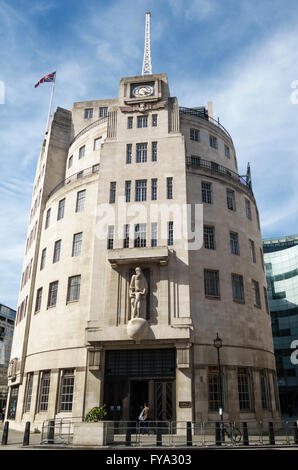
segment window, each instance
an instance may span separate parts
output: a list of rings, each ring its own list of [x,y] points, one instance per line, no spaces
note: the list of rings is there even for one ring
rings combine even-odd
[[[50,207],[47,211],[46,215],[45,228],[46,230],[49,226],[50,222],[51,211],[51,208]]]
[[[107,249],[113,249],[114,241],[114,227],[115,226],[111,225],[109,226],[108,227],[108,234],[107,245]]]
[[[73,162],[73,155],[69,157],[68,164],[68,168],[70,168],[72,166]]]
[[[173,244],[173,221],[169,221],[168,224],[168,246],[174,245]]]
[[[153,223],[151,223],[151,245],[152,247],[156,247],[157,245],[157,223],[155,222]]]
[[[80,296],[80,290],[81,276],[79,275],[75,275],[77,276],[73,276],[69,277],[68,283],[67,302],[78,301]]]
[[[238,255],[240,254],[239,247],[239,242],[238,233],[232,232],[230,232],[230,249],[232,254]]]
[[[228,158],[230,158],[230,149],[226,144],[224,147],[225,156]]]
[[[48,298],[48,302],[47,307],[51,307],[56,305],[57,301],[58,284],[58,280],[54,282],[50,283],[49,288]]]
[[[147,162],[147,143],[137,143],[136,146],[136,162],[138,163]]]
[[[44,269],[45,265],[46,257],[46,248],[45,248],[42,250],[41,257],[40,270]]]
[[[129,224],[125,224],[124,227],[124,231],[123,244],[123,248],[129,248],[129,240],[130,226]]]
[[[59,220],[63,218],[64,216],[65,202],[65,198],[61,200],[60,200],[58,204],[58,209],[57,220]]]
[[[105,117],[107,117],[108,113],[108,107],[99,107],[99,116],[100,118]]]
[[[132,144],[127,144],[126,149],[126,162],[127,164],[131,164],[132,160]]]
[[[8,411],[7,418],[10,419],[15,419],[17,407],[18,398],[19,386],[13,386],[15,387],[11,387],[10,396],[8,407]]]
[[[252,219],[251,210],[251,205],[249,200],[245,198],[245,203],[246,217],[251,220]]]
[[[168,177],[167,180],[167,199],[173,199],[173,179],[172,177]]]
[[[148,117],[146,116],[138,116],[137,119],[137,127],[140,128],[146,128],[148,125]]]
[[[99,170],[99,164],[96,164],[92,166],[92,173],[97,173]]]
[[[200,139],[200,131],[196,129],[190,129],[190,140],[195,141],[199,141]]]
[[[218,147],[218,142],[216,137],[211,135],[209,137],[209,142],[211,147],[215,149],[219,148]]]
[[[253,280],[252,279],[252,283],[254,294],[254,305],[259,308],[261,308],[261,301],[260,296],[259,283],[257,281]]]
[[[76,208],[76,212],[79,212],[84,210],[85,204],[85,198],[86,190],[82,190],[77,193]]]
[[[155,162],[157,161],[157,142],[152,142],[151,146],[152,152],[152,161]]]
[[[73,399],[74,387],[74,369],[68,369],[61,372],[60,384],[59,405],[59,412],[71,412],[72,410]]]
[[[263,371],[260,371],[260,380],[261,394],[262,408],[265,410],[269,410],[271,407],[270,391],[269,390],[268,378],[265,370],[261,370]]]
[[[131,181],[125,181],[125,198],[126,202],[130,202],[131,198]]]
[[[205,296],[219,297],[220,295],[219,280],[219,272],[215,270],[212,270],[204,269],[204,282]]]
[[[202,182],[201,185],[202,198],[202,202],[205,203],[212,204],[212,185],[213,184],[209,183]]]
[[[127,119],[127,127],[128,129],[132,129],[133,127],[133,117],[131,116],[130,115]]]
[[[157,179],[155,178],[153,179],[151,179],[151,199],[153,200],[157,200]]]
[[[81,232],[73,235],[72,255],[74,257],[76,257],[81,255],[82,239],[82,232]]]
[[[36,295],[35,309],[35,313],[39,312],[41,307],[42,293],[42,287],[38,289]]]
[[[84,171],[81,171],[77,173],[77,179],[83,178]]]
[[[94,139],[94,143],[93,147],[95,151],[100,149],[102,144],[102,137],[97,137],[99,138]]]
[[[236,209],[235,196],[235,192],[233,190],[229,190],[228,188],[227,193],[227,205],[228,209],[235,211]]]
[[[83,158],[85,155],[85,146],[82,146],[79,150],[79,159]]]
[[[220,379],[218,368],[214,367],[208,367],[208,405],[209,411],[218,411],[222,404],[224,400],[223,385],[222,376]]]
[[[116,182],[111,182],[110,185],[110,191],[109,202],[111,203],[115,203],[116,199]]]
[[[86,108],[84,114],[84,118],[86,119],[93,118],[93,109],[91,108]]]
[[[204,226],[204,245],[206,249],[215,249],[215,228],[212,226]]]
[[[157,127],[158,123],[158,115],[156,114],[152,114],[152,127]]]
[[[240,411],[252,411],[251,388],[251,383],[250,379],[249,370],[246,368],[238,368],[238,391]]]
[[[146,247],[146,224],[136,224],[134,228],[134,247]]]
[[[249,245],[251,256],[251,260],[252,258],[253,263],[256,263],[255,246],[254,241],[250,239],[249,240]]]
[[[45,371],[41,373],[40,389],[39,406],[39,411],[41,412],[45,412],[48,410],[49,388],[50,390],[50,371]]]
[[[26,394],[24,410],[25,414],[26,413],[30,412],[32,396],[33,382],[33,377],[34,377],[33,373],[28,373],[27,375]]]
[[[244,302],[244,291],[243,276],[241,275],[236,274],[232,274],[232,284],[233,300],[241,302]]]
[[[60,258],[61,246],[61,240],[59,240],[55,242],[54,248],[53,259],[53,263],[59,262]]]
[[[147,180],[136,180],[135,193],[135,200],[138,201],[146,201],[147,195]]]

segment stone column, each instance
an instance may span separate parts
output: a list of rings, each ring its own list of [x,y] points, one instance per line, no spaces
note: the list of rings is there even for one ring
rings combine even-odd
[[[238,421],[240,418],[239,395],[238,392],[238,382],[237,367],[231,367],[227,366],[225,369],[225,373],[226,377],[225,384],[227,389],[226,394],[227,405],[226,407],[228,414],[228,419],[231,421]]]

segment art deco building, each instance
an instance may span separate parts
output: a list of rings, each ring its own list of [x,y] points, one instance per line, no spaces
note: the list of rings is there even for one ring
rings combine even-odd
[[[92,407],[107,404],[109,420],[136,420],[143,402],[149,402],[151,419],[186,421],[217,420],[221,399],[221,376],[224,417],[233,420],[247,419],[270,420],[279,416],[279,410],[270,316],[267,303],[266,283],[258,211],[249,178],[239,177],[235,150],[231,136],[204,108],[180,108],[177,98],[171,96],[166,74],[146,74],[121,79],[118,98],[74,103],[71,110],[57,108],[44,141],[37,164],[21,288],[9,375],[10,395],[8,417],[15,427],[22,427],[29,419],[38,428],[45,419],[60,417],[83,418]],[[222,375],[218,373],[217,352],[213,344],[217,332],[224,342],[220,352]]]

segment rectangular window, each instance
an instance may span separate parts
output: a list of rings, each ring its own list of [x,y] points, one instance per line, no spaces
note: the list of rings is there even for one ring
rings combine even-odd
[[[153,200],[157,200],[157,179],[155,178],[153,179],[151,179],[151,199]]]
[[[212,204],[212,185],[211,183],[207,183],[203,182],[201,183],[202,201],[203,203]]]
[[[86,119],[93,118],[93,108],[86,108],[84,114],[84,118]]]
[[[55,242],[54,248],[53,259],[53,263],[59,262],[60,258],[61,246],[61,240],[59,240]]]
[[[126,162],[127,164],[131,164],[132,160],[132,144],[127,144],[126,147]]]
[[[79,159],[83,158],[85,155],[85,146],[82,146],[79,150]]]
[[[209,137],[210,146],[215,149],[219,148],[218,147],[218,142],[216,137],[211,135]]]
[[[99,171],[99,164],[96,164],[92,166],[92,173],[98,173]]]
[[[152,161],[155,162],[157,161],[157,142],[152,142],[151,148],[152,150]]]
[[[224,147],[225,156],[228,158],[230,158],[230,149],[226,144]]]
[[[148,125],[148,117],[146,116],[138,116],[137,119],[137,128],[146,128]]]
[[[230,232],[230,249],[232,254],[238,255],[240,254],[239,247],[239,240],[238,233],[232,232]]]
[[[236,209],[235,196],[235,192],[232,190],[227,189],[227,205],[228,209],[235,211]]]
[[[75,275],[77,276],[73,276],[69,277],[68,282],[67,301],[67,302],[78,301],[80,296],[81,275]]]
[[[33,380],[34,374],[32,373],[28,373],[27,375],[26,394],[24,410],[25,414],[26,413],[30,412],[32,398]]]
[[[110,191],[109,202],[111,203],[115,203],[116,199],[116,182],[111,182],[110,185]]]
[[[173,221],[169,221],[168,224],[168,246],[169,246],[173,245],[174,241],[173,232]]]
[[[134,247],[146,247],[146,224],[136,224],[134,228]]]
[[[107,117],[108,113],[108,107],[99,107],[99,116],[100,118],[105,117]]]
[[[257,263],[256,262],[255,245],[253,240],[249,239],[249,246],[250,250],[251,258],[253,262],[253,263]]]
[[[204,282],[205,296],[220,297],[219,275],[219,271],[213,270],[204,269]]]
[[[113,249],[114,243],[114,227],[115,226],[111,225],[109,226],[108,227],[108,234],[107,245],[107,249]]]
[[[41,412],[45,412],[48,410],[49,388],[50,390],[50,371],[45,371],[41,373],[40,387],[39,406],[39,411]]]
[[[251,383],[250,379],[249,370],[246,368],[238,368],[238,391],[240,411],[252,411],[251,388]]]
[[[130,226],[129,224],[125,224],[124,227],[123,245],[123,248],[129,248],[129,238],[130,230]]]
[[[195,141],[200,141],[200,131],[196,129],[190,129],[190,140]]]
[[[76,257],[81,255],[82,239],[82,232],[81,232],[73,235],[72,255],[74,257]]]
[[[215,228],[212,226],[204,226],[204,246],[205,248],[214,250],[215,248]]]
[[[65,202],[65,198],[61,200],[60,200],[58,204],[58,209],[57,220],[59,220],[63,218],[64,216]]]
[[[51,212],[51,208],[49,208],[46,213],[45,229],[47,229],[49,227],[50,221]]]
[[[156,114],[152,114],[152,127],[157,127],[158,123],[158,115]]]
[[[59,412],[71,412],[72,410],[73,399],[74,387],[74,370],[72,369],[62,370],[60,381],[59,405]]]
[[[57,301],[58,285],[58,281],[56,281],[51,283],[50,282],[49,289],[48,298],[48,302],[47,307],[51,307],[56,305]]]
[[[252,279],[252,283],[254,295],[254,305],[259,308],[261,308],[261,301],[260,296],[259,283],[257,281],[253,280]]]
[[[136,146],[136,162],[138,163],[147,162],[147,143],[137,143]]]
[[[262,408],[265,410],[270,410],[271,406],[270,392],[269,389],[268,378],[265,370],[261,370],[263,371],[260,371],[260,380],[261,394]]]
[[[41,257],[40,270],[44,269],[45,265],[46,257],[46,248],[45,248],[42,250]]]
[[[102,137],[97,137],[99,138],[94,139],[94,143],[93,147],[95,151],[100,149],[102,144]]]
[[[41,307],[42,295],[42,287],[38,289],[36,295],[35,309],[35,313],[39,312]]]
[[[243,276],[241,275],[236,274],[232,274],[232,284],[233,300],[244,302],[244,291]]]
[[[245,198],[245,203],[246,217],[251,220],[252,218],[251,209],[251,205],[249,200]]]
[[[83,178],[84,171],[79,171],[81,172],[78,172],[76,176],[77,176],[77,179],[79,179]]]
[[[16,414],[18,399],[19,386],[13,386],[15,387],[11,387],[10,396],[8,407],[8,411],[7,418],[10,419],[14,420],[16,416]]]
[[[209,411],[216,411],[218,412],[224,401],[223,384],[222,378],[219,374],[218,368],[214,367],[208,367],[208,405]]]
[[[76,212],[79,212],[84,210],[85,204],[85,198],[86,190],[82,190],[77,193],[76,208]]]
[[[125,181],[125,198],[126,202],[130,202],[131,198],[131,181]]]
[[[173,199],[173,178],[171,177],[167,177],[167,199]]]
[[[133,127],[133,117],[131,116],[130,115],[127,119],[127,127],[128,129],[132,129]]]
[[[146,201],[147,197],[147,180],[136,180],[135,193],[135,200],[138,201]]]
[[[68,168],[70,168],[72,166],[73,162],[73,155],[69,157],[68,164]]]
[[[157,223],[155,222],[156,223],[151,223],[151,245],[152,247],[156,247],[157,245],[157,235],[158,237],[157,230]]]

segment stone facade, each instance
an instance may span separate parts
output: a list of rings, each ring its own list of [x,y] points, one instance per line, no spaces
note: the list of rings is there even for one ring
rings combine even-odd
[[[110,420],[136,420],[143,402],[149,403],[151,419],[184,421],[217,420],[220,401],[216,351],[212,343],[217,331],[223,340],[221,351],[224,417],[228,419],[271,419],[279,416],[270,316],[266,308],[266,283],[257,206],[249,182],[238,176],[235,149],[229,133],[202,108],[179,108],[177,98],[171,97],[166,74],[122,78],[118,98],[75,103],[70,111],[58,107],[39,156],[34,187],[24,267],[30,266],[30,275],[21,289],[12,354],[13,371],[10,375],[11,398],[7,416],[12,426],[21,427],[29,420],[40,428],[44,420],[61,417],[82,419],[92,407],[106,404]],[[132,336],[129,285],[136,267],[141,267],[148,284],[142,336]],[[191,243],[193,227],[201,228],[201,238],[196,236],[197,245]],[[191,206],[197,205],[198,211],[184,212]]]

